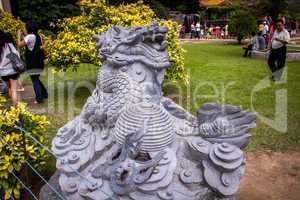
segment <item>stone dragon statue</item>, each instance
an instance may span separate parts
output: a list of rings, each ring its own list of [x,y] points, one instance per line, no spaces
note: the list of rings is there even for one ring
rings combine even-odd
[[[242,110],[237,106],[208,103],[199,108],[196,118],[190,114],[170,99],[163,96],[162,85],[165,71],[170,65],[168,58],[166,36],[168,29],[155,23],[145,27],[137,27],[126,29],[116,25],[103,34],[94,36],[97,52],[102,60],[102,66],[97,78],[96,88],[85,104],[82,113],[59,130],[52,143],[52,150],[57,158],[57,171],[51,180],[51,184],[56,186],[67,200],[104,200],[108,199],[129,200],[197,200],[236,199],[236,195],[240,182],[245,170],[245,157],[242,149],[248,144],[250,136],[249,131],[255,127],[256,114]],[[44,200],[48,199],[53,200],[58,199],[45,185],[40,194],[40,199]]]

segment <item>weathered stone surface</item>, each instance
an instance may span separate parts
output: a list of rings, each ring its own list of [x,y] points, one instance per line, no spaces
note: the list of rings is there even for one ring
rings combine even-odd
[[[203,105],[198,111],[197,118],[190,114],[170,99],[164,97],[161,88],[166,68],[170,66],[166,49],[166,36],[167,28],[161,27],[154,23],[147,27],[138,27],[127,29],[116,26],[110,29],[105,33],[95,36],[97,53],[102,58],[102,66],[98,75],[96,89],[88,99],[80,115],[60,129],[52,143],[52,149],[57,157],[57,169],[61,172],[53,177],[52,182],[59,187],[66,200],[102,200],[106,199],[133,200],[200,200],[235,199],[235,195],[245,168],[245,161],[242,149],[248,144],[250,136],[249,131],[255,127],[255,115],[236,106],[211,103]],[[48,195],[49,188],[44,187],[41,193],[42,200],[57,200],[52,194]]]
[[[44,185],[41,190],[40,192],[39,199],[42,200],[61,200],[58,196],[48,185]],[[62,192],[60,188],[58,180],[60,175],[58,171],[50,178],[49,183],[55,190],[61,194],[62,194]]]

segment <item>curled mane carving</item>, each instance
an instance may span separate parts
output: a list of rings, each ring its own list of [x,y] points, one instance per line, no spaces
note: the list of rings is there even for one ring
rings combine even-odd
[[[170,63],[168,59],[168,55],[166,51],[167,44],[165,39],[168,29],[165,27],[160,27],[156,22],[147,27],[138,27],[129,29],[125,29],[119,26],[115,26],[108,30],[107,32],[100,35],[95,35],[94,38],[97,42],[96,47],[97,52],[103,62],[108,62],[113,65],[118,67],[131,64],[136,62],[140,62],[146,65],[155,69],[164,69],[170,66]]]

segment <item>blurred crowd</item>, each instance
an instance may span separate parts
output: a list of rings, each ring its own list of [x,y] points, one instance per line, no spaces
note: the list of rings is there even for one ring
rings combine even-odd
[[[231,37],[228,30],[228,24],[222,25],[214,24],[210,24],[206,22],[195,22],[191,23],[190,27],[186,27],[183,23],[180,27],[180,36],[178,36],[182,39],[226,39],[231,38]],[[259,37],[261,41],[262,37],[263,37],[265,41],[264,40],[265,45],[263,46],[268,46],[268,43],[269,44],[275,29],[276,29],[276,23],[272,19],[270,16],[266,16],[261,20],[259,20],[257,37]],[[280,16],[280,19],[283,21],[289,32],[291,37],[295,37],[297,34],[297,25],[296,20],[292,20],[292,19],[287,20],[285,16]]]
[[[274,32],[276,29],[276,22],[269,16],[267,16],[259,23],[258,28],[258,33],[259,37],[260,35],[264,37],[265,41],[265,46],[267,47],[270,43],[271,39],[273,36]],[[297,34],[297,24],[295,20],[287,20],[285,16],[280,16],[280,18],[283,22],[289,33],[291,38],[296,36]]]
[[[209,39],[222,38],[224,39],[229,38],[228,25],[228,24],[221,26],[223,25],[216,25],[204,23],[196,22],[194,23],[192,23],[190,29],[190,33],[188,34],[186,33],[187,27],[186,29],[185,25],[181,25],[180,30],[180,38],[183,39],[189,37],[187,38],[194,39]]]

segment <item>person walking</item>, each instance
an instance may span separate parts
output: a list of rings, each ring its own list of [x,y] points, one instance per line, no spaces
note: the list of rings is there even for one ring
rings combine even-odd
[[[284,27],[284,23],[282,19],[279,19],[276,23],[276,29],[274,32],[271,42],[271,49],[270,54],[268,60],[268,64],[272,73],[272,80],[275,81],[279,81],[281,78],[286,59],[286,53],[287,49],[286,45],[287,45],[290,39],[290,37],[289,33]]]
[[[264,36],[269,32],[269,26],[266,21],[262,24],[264,25],[262,33],[263,33],[263,37]]]
[[[5,32],[6,36],[7,34],[7,39],[9,43],[12,43],[15,48],[16,44],[15,42],[12,34],[8,32]],[[18,87],[17,91],[19,92],[23,92],[25,91],[25,87],[24,89],[22,82],[20,78],[18,78],[18,85],[17,89]]]
[[[228,39],[229,35],[229,30],[228,32],[229,25],[227,23],[225,26],[225,38]]]
[[[214,30],[213,25],[209,25],[211,26],[208,28],[208,34],[211,39],[213,36],[213,28]]]
[[[200,32],[200,38],[204,38],[205,34],[205,29],[203,25],[201,25]]]
[[[218,24],[215,28],[215,34],[216,38],[218,38],[219,39],[221,35],[221,28]]]
[[[190,39],[193,39],[194,38],[196,33],[196,29],[194,23],[192,23],[191,26],[191,34]]]
[[[35,92],[36,98],[35,104],[38,104],[43,103],[44,100],[48,98],[48,94],[46,89],[42,82],[40,80],[40,74],[43,72],[44,66],[45,53],[42,48],[43,43],[43,39],[42,38],[38,33],[38,26],[36,22],[32,21],[26,23],[26,31],[27,33],[25,34],[20,31],[18,33],[18,45],[20,48],[25,47],[25,56],[26,62],[27,72],[30,76],[33,86]]]
[[[20,57],[19,53],[18,52],[8,36],[4,31],[0,30],[0,75],[2,80],[5,81],[8,87],[9,96],[11,99],[13,107],[17,105],[17,89],[18,85],[17,81],[20,75],[14,68],[13,66],[13,62],[8,57],[9,54],[13,53],[18,56]]]
[[[196,24],[196,36],[199,40],[201,37],[201,25],[198,21]]]
[[[181,39],[185,39],[185,33],[186,31],[185,26],[183,23],[180,29],[180,37]]]
[[[291,37],[295,37],[297,33],[297,24],[295,20],[292,20],[291,23]]]

